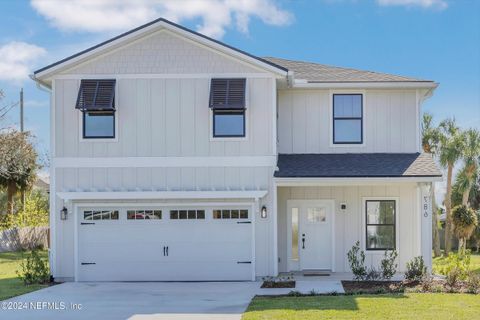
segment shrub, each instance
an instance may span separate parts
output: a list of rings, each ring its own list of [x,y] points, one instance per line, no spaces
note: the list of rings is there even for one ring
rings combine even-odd
[[[43,284],[49,282],[50,278],[50,274],[48,264],[48,262],[43,260],[40,256],[37,250],[33,250],[27,257],[20,265],[21,270],[17,272],[18,277],[23,281],[25,285],[34,284]]]
[[[423,257],[419,256],[418,257],[414,257],[411,261],[407,262],[407,270],[405,273],[405,277],[407,280],[416,281],[421,281],[423,277],[427,274],[427,268],[424,263]]]
[[[455,276],[459,277],[460,280],[465,280],[467,277],[470,270],[470,265],[471,255],[469,250],[461,253],[455,253],[451,252],[445,260],[443,264],[436,267],[435,270],[436,273],[447,276],[455,269]]]
[[[365,275],[365,280],[371,281],[375,281],[381,279],[382,275],[382,274],[380,271],[373,267],[370,267],[367,272],[366,277]]]
[[[431,292],[434,286],[434,282],[432,276],[425,274],[422,279],[420,284],[423,292]]]
[[[446,284],[450,287],[450,291],[452,292],[455,290],[453,290],[456,285],[460,279],[461,273],[458,269],[452,269],[446,276]]]
[[[474,210],[464,205],[460,205],[453,208],[452,213],[452,218],[453,222],[454,232],[459,239],[459,251],[466,249],[466,242],[470,237],[474,231],[478,223],[476,214]]]
[[[467,288],[468,292],[473,293],[479,293],[480,291],[480,275],[477,274],[473,272],[470,272],[467,278]]]
[[[353,247],[348,251],[347,255],[349,264],[355,280],[364,280],[367,274],[367,270],[365,266],[365,255],[364,251],[360,249],[360,245],[358,240]]]
[[[396,250],[394,250],[389,252],[385,250],[385,254],[384,257],[381,261],[381,268],[382,278],[385,279],[389,280],[395,275],[398,265],[396,262],[396,257],[397,259],[398,254]]]

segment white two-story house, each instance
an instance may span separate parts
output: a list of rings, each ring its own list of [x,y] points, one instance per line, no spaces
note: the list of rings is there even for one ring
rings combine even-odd
[[[291,271],[349,272],[347,252],[357,240],[366,254],[368,265],[377,266],[386,250],[398,250],[399,269],[404,270],[407,261],[420,254],[431,266],[431,183],[442,178],[430,155],[421,154],[420,135],[421,106],[438,85],[433,82],[398,76],[274,58],[260,58],[165,20],[159,19],[34,72],[35,82],[51,91],[51,267],[55,279],[66,281],[164,281],[253,280],[259,277]]]

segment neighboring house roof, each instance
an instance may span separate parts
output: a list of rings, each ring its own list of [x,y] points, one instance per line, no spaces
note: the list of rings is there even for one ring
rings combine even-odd
[[[50,185],[49,184],[45,179],[39,176],[37,176],[37,178],[33,186],[38,189],[45,190],[43,191],[49,192]]]
[[[289,60],[280,58],[270,57],[264,57],[263,59],[284,67],[294,72],[294,78],[297,80],[305,80],[309,83],[334,82],[434,82],[429,80],[425,80],[376,72],[359,70],[348,68],[338,67],[315,63],[309,62]]]
[[[160,18],[140,26],[94,46],[56,62],[34,71],[34,75],[39,77],[47,71],[56,67],[63,66],[67,67],[71,64],[79,62],[81,59],[89,57],[90,54],[93,54],[106,48],[111,45],[116,45],[124,41],[126,41],[128,36],[140,36],[156,28],[166,28],[173,31],[182,32],[196,38],[221,47],[227,51],[237,53],[244,57],[254,61],[264,66],[266,65],[272,67],[278,71],[287,72],[287,68],[276,64],[272,62],[248,53],[244,51],[228,45],[220,41],[216,40],[170,21],[163,18]]]
[[[436,166],[432,158],[429,154],[421,153],[350,153],[346,154],[280,154],[278,158],[278,169],[273,176],[281,178],[326,177],[436,177],[443,176]]]

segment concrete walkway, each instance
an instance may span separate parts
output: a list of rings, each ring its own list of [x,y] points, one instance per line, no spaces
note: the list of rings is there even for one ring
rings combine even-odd
[[[53,320],[58,319],[137,319],[160,319],[187,320],[212,319],[239,320],[253,297],[257,295],[276,295],[287,294],[293,290],[308,294],[314,289],[316,293],[343,292],[340,281],[323,279],[321,281],[298,279],[296,289],[260,289],[261,281],[253,282],[145,282],[87,283],[64,283],[7,300],[1,302],[0,319],[38,320],[45,319]],[[4,310],[9,307],[18,309],[22,306],[22,310]]]

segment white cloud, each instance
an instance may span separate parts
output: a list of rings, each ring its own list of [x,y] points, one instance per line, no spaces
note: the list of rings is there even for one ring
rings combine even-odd
[[[0,47],[0,80],[5,80],[20,81],[27,78],[31,67],[34,62],[46,54],[46,50],[41,47],[23,42],[17,42],[10,42]]]
[[[33,108],[41,108],[49,106],[49,104],[48,100],[27,100],[24,102],[24,106],[26,107]]]
[[[226,28],[234,25],[239,32],[247,33],[250,18],[254,17],[269,25],[280,26],[290,24],[293,20],[293,15],[289,12],[278,7],[272,0],[141,0],[31,0],[31,4],[35,10],[46,18],[53,25],[61,30],[72,31],[103,32],[124,31],[160,17],[179,23],[185,20],[199,19],[201,23],[196,26],[199,32],[219,39],[224,35]]]
[[[383,6],[416,6],[420,7],[427,8],[446,9],[448,7],[448,3],[444,0],[376,0],[378,4],[382,5]]]

